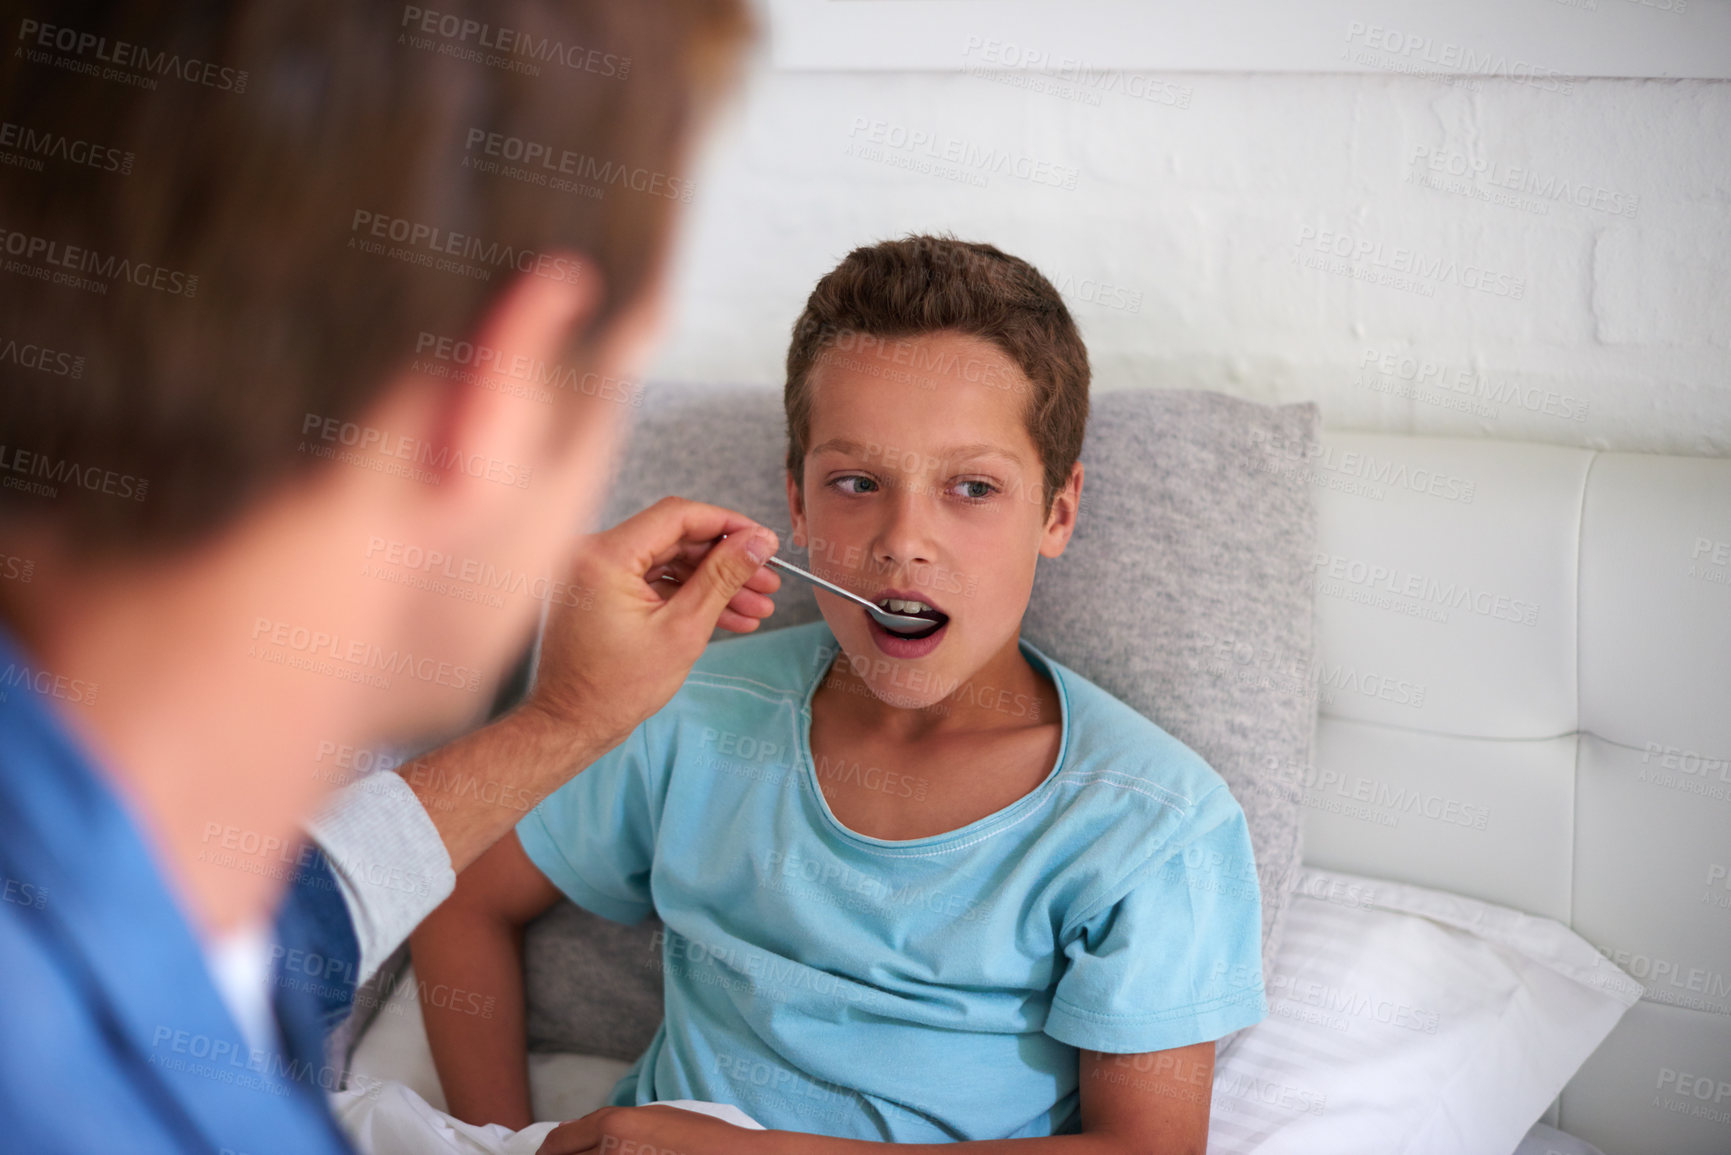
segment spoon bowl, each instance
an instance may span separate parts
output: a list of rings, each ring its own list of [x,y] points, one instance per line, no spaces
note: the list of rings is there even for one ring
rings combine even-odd
[[[816,586],[860,605],[876,621],[886,629],[903,633],[910,633],[932,629],[937,624],[929,619],[891,612],[880,607],[866,599],[784,560],[778,556],[772,556],[767,559],[767,564],[796,576]]]

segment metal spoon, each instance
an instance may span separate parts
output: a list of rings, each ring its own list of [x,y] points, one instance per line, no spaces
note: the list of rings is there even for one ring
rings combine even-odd
[[[894,613],[883,609],[864,598],[782,559],[778,556],[770,556],[765,563],[804,579],[808,582],[860,605],[881,625],[887,629],[900,631],[905,633],[931,629],[935,623],[928,619]]]

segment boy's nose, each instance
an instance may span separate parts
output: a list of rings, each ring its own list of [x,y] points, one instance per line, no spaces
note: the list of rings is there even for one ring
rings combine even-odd
[[[872,556],[880,571],[884,572],[914,564],[931,564],[937,551],[933,533],[933,512],[928,494],[915,485],[905,485],[896,492],[893,500],[884,503],[885,515],[873,545]]]

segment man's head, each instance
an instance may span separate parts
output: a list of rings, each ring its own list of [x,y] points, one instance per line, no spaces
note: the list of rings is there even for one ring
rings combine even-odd
[[[34,164],[0,167],[3,323],[0,341],[53,354],[0,360],[9,402],[0,409],[0,535],[83,573],[159,566],[253,548],[254,563],[300,568],[302,594],[231,607],[241,646],[304,633],[492,676],[550,596],[570,537],[598,503],[616,430],[657,327],[662,273],[677,212],[691,192],[685,164],[697,123],[734,68],[749,23],[739,0],[472,2],[426,6],[256,0],[184,8],[103,3],[13,21],[0,71],[0,132]],[[397,670],[391,698],[403,722],[472,711],[475,695]]]
[[[1017,637],[1038,557],[1060,555],[1073,531],[1083,475],[1078,462],[1088,414],[1089,365],[1080,334],[1056,290],[1034,267],[993,247],[941,237],[917,236],[857,249],[818,283],[797,323],[787,360],[788,494],[796,540],[809,546],[814,570],[873,600],[921,601],[945,623],[936,632],[914,640],[894,639],[839,599],[819,596],[829,626],[879,698],[896,705],[923,707],[949,694]]]

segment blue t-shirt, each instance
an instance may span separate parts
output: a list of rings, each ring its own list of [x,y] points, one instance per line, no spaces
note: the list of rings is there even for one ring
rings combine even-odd
[[[528,856],[571,901],[612,920],[635,924],[653,911],[664,921],[665,1019],[644,1054],[613,1091],[616,1106],[689,1098],[732,1103],[769,1128],[900,1143],[1046,1136],[1079,1130],[1078,1048],[1121,1053],[1162,1050],[1219,1038],[1266,1015],[1260,957],[1260,896],[1245,817],[1221,779],[1196,753],[1098,687],[1022,642],[1022,654],[1053,679],[1061,705],[1062,741],[1056,765],[1036,789],[1003,809],[952,831],[910,840],[882,840],[844,828],[824,801],[809,745],[811,698],[839,648],[824,622],[712,644],[669,705],[525,817],[516,830]],[[924,779],[840,759],[823,772],[918,801]]]

